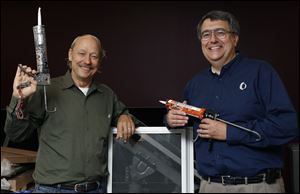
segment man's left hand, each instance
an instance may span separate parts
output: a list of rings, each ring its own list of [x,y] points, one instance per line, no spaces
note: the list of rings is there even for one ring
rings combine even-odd
[[[121,115],[118,120],[117,129],[117,139],[123,139],[124,141],[124,143],[126,143],[130,137],[134,134],[135,130],[135,125],[130,115]]]
[[[197,128],[197,133],[198,133],[200,137],[205,138],[221,140],[226,140],[227,125],[225,123],[207,118],[203,119],[202,119],[198,130]]]

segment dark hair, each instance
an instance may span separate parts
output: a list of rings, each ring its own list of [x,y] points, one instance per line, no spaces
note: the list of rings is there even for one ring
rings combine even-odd
[[[240,33],[240,28],[238,20],[236,19],[234,15],[228,12],[217,10],[213,10],[204,15],[201,19],[197,26],[197,33],[199,40],[201,36],[201,28],[204,21],[204,20],[209,19],[213,21],[216,20],[220,20],[227,21],[229,25],[230,31],[234,32],[237,35],[241,34]]]

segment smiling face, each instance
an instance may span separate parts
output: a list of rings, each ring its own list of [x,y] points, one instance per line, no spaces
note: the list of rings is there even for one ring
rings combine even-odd
[[[75,40],[74,43],[73,47],[69,49],[68,58],[71,64],[71,68],[72,70],[71,74],[72,78],[76,85],[81,87],[85,87],[89,86],[92,81],[94,75],[97,71],[100,66],[100,51],[101,47],[100,42],[97,38],[91,35],[84,35]]]
[[[207,33],[211,33],[210,34],[209,38],[201,39],[201,43],[202,51],[207,60],[208,60],[215,69],[221,70],[222,67],[229,62],[235,57],[235,49],[237,45],[238,41],[238,35],[235,35],[237,34],[231,32],[231,30],[227,21],[206,19],[203,23],[201,27],[201,34]],[[226,33],[218,37],[218,32],[216,31],[221,29],[221,30]]]

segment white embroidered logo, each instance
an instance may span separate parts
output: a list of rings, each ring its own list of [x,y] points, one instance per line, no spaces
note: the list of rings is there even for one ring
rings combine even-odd
[[[242,82],[239,87],[240,90],[245,90],[247,88],[247,84],[244,82]]]

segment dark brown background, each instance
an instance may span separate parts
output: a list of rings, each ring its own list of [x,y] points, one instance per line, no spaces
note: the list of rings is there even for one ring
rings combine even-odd
[[[63,1],[49,2],[33,1],[29,2],[13,1],[1,1],[1,126],[3,126],[5,118],[5,106],[9,103],[12,92],[12,83],[18,63],[27,64],[35,68],[35,57],[32,27],[37,24],[37,16],[38,6],[42,7],[42,21],[46,28],[49,67],[53,78],[63,74],[67,71],[66,60],[69,47],[74,38],[80,34],[91,33],[99,37],[107,52],[107,58],[103,61],[102,72],[97,78],[111,87],[118,95],[121,100],[130,107],[134,114],[146,118],[143,122],[162,123],[162,110],[166,110],[158,103],[159,99],[172,98],[176,100],[181,99],[184,86],[189,79],[209,65],[202,54],[200,44],[196,36],[196,26],[201,17],[210,10],[219,9],[231,12],[239,19],[241,27],[239,49],[243,54],[270,62],[278,72],[284,83],[297,112],[299,113],[299,1],[220,1],[130,1]],[[284,175],[287,191],[291,192],[292,184],[290,180],[293,170],[286,146],[284,155],[285,161]],[[25,143],[32,150],[32,140]],[[1,131],[1,143],[5,133]],[[24,144],[20,145],[24,149]]]
[[[107,51],[107,58],[103,60],[102,73],[97,78],[111,87],[118,95],[121,100],[130,107],[161,107],[157,100],[171,98],[177,100],[181,99],[184,86],[191,77],[208,65],[202,54],[199,41],[196,36],[196,26],[202,15],[213,9],[219,9],[231,12],[239,19],[241,27],[239,50],[245,55],[265,60],[271,63],[281,76],[296,109],[298,111],[299,99],[299,1],[250,1],[246,2],[230,1],[204,1],[199,2],[191,1],[133,1],[129,2],[123,1],[67,1],[47,2],[31,1],[27,2],[15,1],[1,1],[1,108],[5,108],[11,97],[13,80],[18,63],[27,64],[35,68],[35,57],[32,27],[37,24],[37,16],[38,6],[42,7],[42,22],[46,27],[49,66],[52,77],[64,74],[67,69],[66,63],[67,51],[73,39],[79,34],[90,33],[100,37],[104,47]]]

